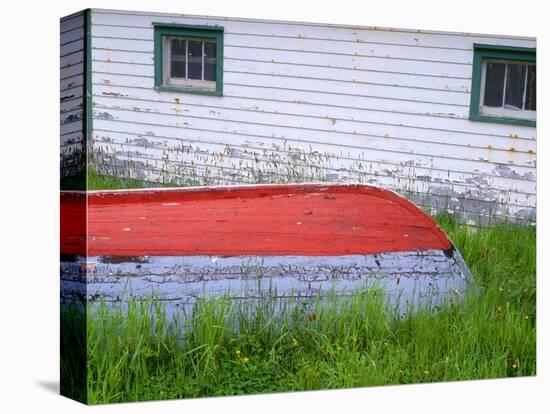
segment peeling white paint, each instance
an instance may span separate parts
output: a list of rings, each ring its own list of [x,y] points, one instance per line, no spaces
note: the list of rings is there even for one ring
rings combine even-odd
[[[75,176],[84,164],[84,116],[83,112],[84,100],[83,94],[84,76],[83,55],[84,45],[84,13],[78,13],[61,20],[60,27],[60,121],[61,128],[60,141],[60,173],[61,177]]]

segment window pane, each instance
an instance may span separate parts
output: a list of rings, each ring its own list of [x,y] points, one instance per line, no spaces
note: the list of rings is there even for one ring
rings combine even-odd
[[[208,80],[215,81],[216,79],[216,42],[205,42],[204,47],[205,54],[204,71],[204,80]]]
[[[506,64],[504,63],[486,62],[486,75],[484,95],[483,106],[500,107],[502,106],[502,102],[504,86],[504,79]]]
[[[527,71],[528,75],[527,82],[527,87],[525,105],[525,110],[536,110],[536,65],[528,65],[528,69]]]
[[[174,78],[185,78],[186,59],[185,44],[185,39],[171,39],[171,59],[170,76]]]
[[[505,108],[522,109],[523,107],[523,99],[525,88],[526,64],[515,64],[509,63],[507,66],[506,87],[505,100]]]
[[[188,40],[188,79],[202,79],[202,41]]]

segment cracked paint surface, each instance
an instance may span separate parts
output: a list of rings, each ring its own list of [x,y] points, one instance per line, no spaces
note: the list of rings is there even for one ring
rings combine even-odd
[[[200,299],[213,296],[228,295],[234,299],[254,301],[292,299],[303,301],[311,301],[327,295],[348,296],[361,289],[378,288],[384,291],[393,307],[405,310],[410,306],[437,306],[448,300],[460,300],[470,285],[470,274],[463,260],[456,250],[450,258],[441,249],[365,255],[352,255],[325,257],[299,256],[159,256],[147,258],[138,263],[134,258],[122,263],[106,261],[100,256],[87,258],[88,267],[83,269],[79,262],[63,262],[61,268],[62,300],[69,301],[76,295],[92,305],[101,298],[108,303],[123,303],[129,299],[146,300],[152,293],[165,304],[169,316],[176,314],[190,315],[194,304]],[[83,297],[83,284],[87,288]]]

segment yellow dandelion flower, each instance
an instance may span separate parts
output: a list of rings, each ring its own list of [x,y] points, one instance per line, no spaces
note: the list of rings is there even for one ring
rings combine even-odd
[[[250,359],[247,357],[243,357],[242,361],[246,364],[250,362]]]
[[[518,366],[515,362],[513,365],[512,363],[512,368],[515,369],[519,368],[518,367]]]
[[[241,351],[237,349],[235,352],[235,354],[238,358],[240,356],[241,352]]]
[[[529,316],[527,315],[525,315],[524,318],[524,319],[528,320],[526,319],[529,319]]]

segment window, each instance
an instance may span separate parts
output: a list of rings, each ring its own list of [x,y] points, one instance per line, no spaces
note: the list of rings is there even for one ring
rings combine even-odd
[[[534,126],[536,121],[536,54],[535,49],[504,46],[475,45],[472,79],[472,88],[470,108],[470,119],[476,121],[496,122]]]
[[[206,94],[221,96],[223,88],[223,27],[217,26],[196,26],[161,23],[153,23],[155,32],[155,88],[159,90]]]

